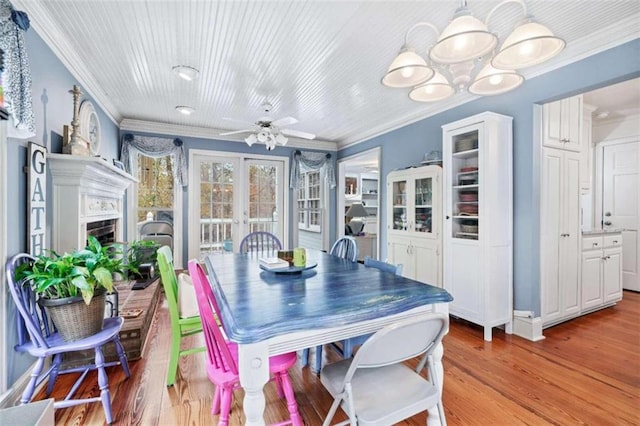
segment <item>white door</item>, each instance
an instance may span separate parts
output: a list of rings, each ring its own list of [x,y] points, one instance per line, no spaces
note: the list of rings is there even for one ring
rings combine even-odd
[[[284,181],[284,161],[244,158],[240,155],[233,156],[217,155],[204,152],[192,154],[190,162],[189,245],[189,258],[202,258],[211,253],[220,254],[238,252],[241,240],[246,234],[256,231],[267,231],[273,233],[284,243],[285,236],[283,223],[287,219],[283,209],[285,192]]]
[[[602,218],[603,228],[623,229],[623,258],[622,262],[623,276],[623,288],[632,290],[640,291],[640,155],[640,142],[630,142],[618,144],[603,146],[603,171]]]

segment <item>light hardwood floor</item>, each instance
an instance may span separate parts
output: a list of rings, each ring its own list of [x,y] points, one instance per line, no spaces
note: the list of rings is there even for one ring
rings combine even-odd
[[[535,343],[494,330],[494,340],[490,343],[483,341],[481,328],[460,320],[452,320],[449,334],[445,338],[445,384],[443,400],[449,425],[640,425],[640,294],[625,291],[623,301],[617,305],[545,330],[546,340]],[[119,367],[109,369],[109,379],[116,425],[216,425],[217,417],[210,414],[213,387],[206,377],[203,365],[205,355],[199,354],[181,359],[177,384],[171,388],[165,387],[165,381],[170,340],[170,326],[167,308],[164,304],[159,307],[143,359],[131,363],[132,376],[126,381]],[[292,377],[299,408],[307,425],[320,425],[331,404],[331,398],[309,368],[293,368]],[[105,423],[100,403],[56,410],[56,425],[96,425]],[[276,422],[287,418],[286,406],[279,400],[272,383],[267,386],[266,422]],[[243,425],[242,394],[240,389],[235,395],[231,425]],[[95,376],[90,375],[79,392],[98,395]],[[400,424],[425,425],[426,414],[421,414]],[[56,387],[61,392],[70,382],[60,379]],[[345,419],[341,410],[335,421]]]

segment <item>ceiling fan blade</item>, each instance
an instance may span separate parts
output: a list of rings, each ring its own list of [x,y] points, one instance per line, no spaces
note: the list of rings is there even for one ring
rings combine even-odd
[[[233,131],[221,133],[218,135],[223,136],[236,134],[248,132],[252,132],[254,130],[252,129],[245,129],[241,130]]]
[[[232,118],[226,117],[222,117],[223,120],[228,121],[239,123],[241,123],[245,125],[253,125],[254,123],[244,120]]]
[[[315,134],[294,130],[286,129],[281,129],[281,133],[285,134],[284,135],[296,137],[311,140],[316,138]]]
[[[284,117],[279,119],[272,122],[272,125],[279,127],[285,127],[294,124],[298,123],[298,121],[296,118],[292,117],[288,116],[290,117]]]

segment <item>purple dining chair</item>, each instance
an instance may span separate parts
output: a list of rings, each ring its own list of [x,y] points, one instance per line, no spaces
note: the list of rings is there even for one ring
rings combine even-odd
[[[28,384],[22,394],[21,404],[27,404],[32,400],[36,387],[48,377],[47,396],[52,392],[58,375],[82,372],[67,394],[65,398],[54,402],[54,408],[64,408],[87,403],[102,402],[107,424],[111,424],[113,419],[106,367],[121,364],[127,378],[131,375],[125,353],[118,336],[124,321],[122,317],[106,318],[101,331],[91,336],[66,343],[58,332],[51,326],[46,311],[38,305],[35,294],[31,288],[30,282],[14,279],[16,268],[23,263],[36,261],[33,257],[27,254],[17,254],[7,261],[5,269],[9,289],[17,308],[16,320],[18,343],[14,348],[17,352],[27,353],[37,358]],[[70,352],[86,350],[95,350],[95,363],[77,367],[61,370],[63,355]],[[97,397],[72,399],[88,372],[98,369],[98,384],[101,394]],[[119,360],[114,362],[105,362],[102,346],[110,342],[114,343]],[[53,357],[51,367],[43,373],[45,362],[48,357]]]

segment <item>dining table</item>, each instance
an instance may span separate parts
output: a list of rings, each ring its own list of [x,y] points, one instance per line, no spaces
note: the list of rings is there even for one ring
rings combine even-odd
[[[259,253],[229,254],[211,254],[205,257],[207,275],[220,308],[222,326],[229,340],[238,344],[238,365],[240,384],[245,392],[243,404],[247,425],[264,425],[265,398],[263,388],[269,380],[269,357],[371,333],[397,321],[434,312],[448,313],[448,302],[453,300],[451,295],[444,289],[333,256],[318,250],[307,249],[305,268],[286,268],[275,272],[261,268],[260,259],[265,256]],[[441,344],[433,354],[436,370],[437,382],[442,389],[444,377],[442,363],[443,349]],[[441,424],[435,406],[428,414],[428,425]]]

